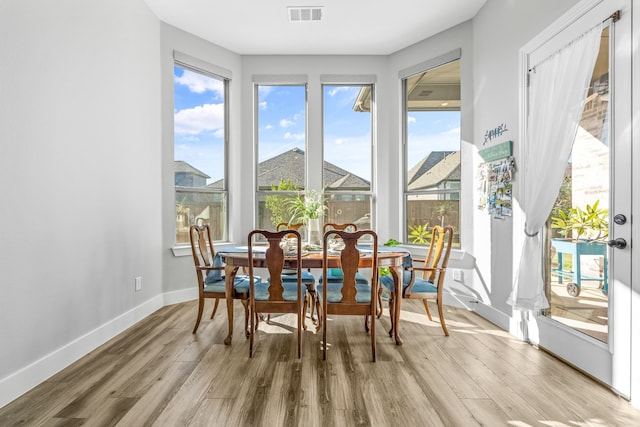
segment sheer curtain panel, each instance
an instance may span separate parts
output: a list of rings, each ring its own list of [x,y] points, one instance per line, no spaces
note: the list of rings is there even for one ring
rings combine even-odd
[[[544,291],[544,268],[542,252],[543,236],[541,232],[553,206],[559,191],[583,110],[593,70],[598,53],[602,28],[600,24],[531,68],[529,73],[527,137],[524,150],[524,177],[521,204],[526,220],[524,232],[525,236],[518,271],[507,303],[520,310],[537,310],[549,307]]]

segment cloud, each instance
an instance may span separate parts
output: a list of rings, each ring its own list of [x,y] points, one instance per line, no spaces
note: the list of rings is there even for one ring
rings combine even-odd
[[[187,86],[190,91],[196,93],[201,94],[207,91],[212,91],[220,96],[224,96],[224,83],[220,80],[184,69],[183,76],[175,76],[175,82],[182,85]]]
[[[184,134],[195,135],[204,132],[221,132],[224,128],[224,103],[219,104],[208,104],[178,111],[174,115],[174,129],[177,134]]]
[[[407,123],[414,123],[418,120],[416,118],[412,116],[408,116],[407,119]]]
[[[295,133],[287,132],[284,134],[284,138],[288,140],[300,141],[304,141],[305,137],[305,134],[303,133]]]
[[[286,119],[281,119],[279,123],[280,127],[284,128],[289,127],[295,124],[293,121]]]
[[[273,126],[269,124],[267,126],[266,124],[263,128],[263,130],[269,130],[273,129]]]
[[[263,101],[259,103],[259,109],[262,110],[266,110],[268,106],[267,102],[265,101]]]
[[[346,92],[353,91],[353,88],[349,86],[337,86],[329,90],[328,94],[332,97],[336,95],[341,92]]]

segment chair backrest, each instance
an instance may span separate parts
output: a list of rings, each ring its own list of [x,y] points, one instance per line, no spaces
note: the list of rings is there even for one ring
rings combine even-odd
[[[424,266],[433,270],[427,271],[423,271],[422,278],[433,283],[439,271],[446,269],[447,267],[452,245],[453,237],[453,229],[449,226],[443,227],[436,225],[432,228],[432,236],[428,252],[425,258]]]
[[[190,228],[190,238],[192,253],[197,275],[201,285],[203,284],[206,276],[206,270],[199,268],[202,267],[211,267],[215,256],[214,247],[212,243],[211,234],[209,225],[205,224],[206,225],[192,225]]]
[[[344,243],[344,249],[341,250],[340,257],[340,267],[343,273],[342,288],[342,299],[341,303],[356,304],[356,276],[360,261],[360,252],[356,246],[360,238],[364,236],[370,236],[372,241],[372,265],[371,269],[372,273],[371,286],[373,290],[371,299],[373,308],[375,310],[377,282],[378,276],[377,260],[378,244],[378,238],[376,233],[371,229],[357,231],[351,232],[343,230],[330,230],[324,233],[323,240],[323,277],[327,277],[328,265],[329,240],[337,237],[342,239]],[[325,299],[327,292],[323,292],[323,299]]]
[[[349,231],[353,232],[358,230],[358,228],[356,224],[352,223],[336,224],[338,223],[325,223],[323,226],[323,233],[324,233],[330,230],[342,230]]]
[[[253,250],[256,238],[262,238],[267,241],[268,246],[264,255],[265,263],[269,276],[269,302],[284,302],[283,294],[284,290],[282,275],[285,265],[285,249],[280,245],[284,237],[297,239],[297,248],[295,258],[296,267],[293,271],[297,272],[298,282],[298,300],[300,300],[301,286],[301,239],[298,231],[290,229],[273,232],[265,230],[254,230],[248,234],[248,242],[249,272],[251,288],[250,293],[252,301],[255,294],[254,287],[254,259],[258,254]],[[265,304],[265,301],[261,301],[260,304]],[[281,312],[277,310],[272,312]]]
[[[276,231],[280,231],[290,229],[298,231],[300,230],[300,228],[304,226],[304,223],[292,223],[292,224],[284,222],[280,222],[282,223],[278,223],[276,227]],[[289,238],[293,238],[296,236],[292,235],[288,235],[287,237]]]

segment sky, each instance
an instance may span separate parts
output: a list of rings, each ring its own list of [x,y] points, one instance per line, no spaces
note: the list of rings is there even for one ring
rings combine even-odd
[[[216,155],[223,150],[224,124],[224,92],[223,82],[176,66],[174,70],[174,160],[182,160],[210,176],[209,183],[223,178],[223,155]],[[324,86],[323,91],[323,123],[324,159],[367,180],[371,180],[371,114],[353,111],[353,106],[361,86]],[[305,86],[261,86],[258,95],[258,118],[259,162],[297,147],[305,151]],[[407,153],[409,169],[432,151],[459,151],[460,132],[459,127],[459,112],[408,112],[408,144]]]

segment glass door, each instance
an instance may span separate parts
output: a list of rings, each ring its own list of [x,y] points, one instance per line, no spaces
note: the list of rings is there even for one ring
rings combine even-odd
[[[631,223],[631,137],[628,125],[631,121],[629,84],[631,80],[630,51],[630,11],[622,0],[605,0],[580,17],[569,27],[557,35],[565,45],[619,9],[623,9],[618,21],[610,18],[602,32],[600,47],[582,117],[560,191],[547,223],[544,259],[546,270],[546,293],[550,306],[536,317],[536,335],[537,344],[610,386],[624,396],[630,396],[631,334]]]

